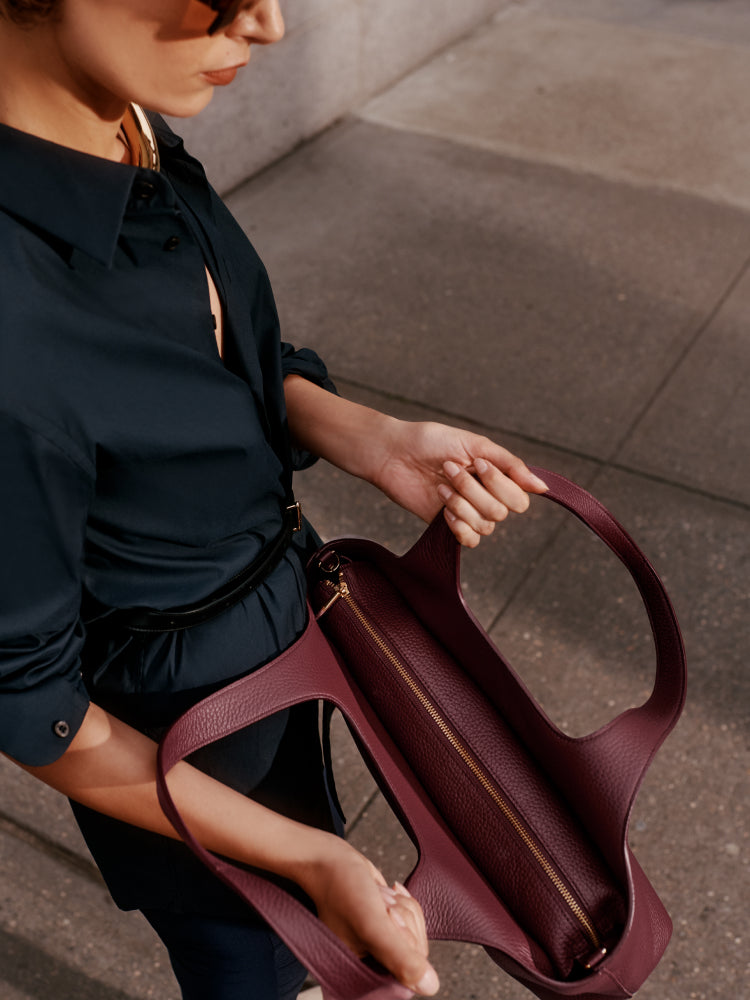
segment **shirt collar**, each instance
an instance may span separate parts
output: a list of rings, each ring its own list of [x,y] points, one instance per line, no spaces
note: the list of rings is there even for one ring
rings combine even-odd
[[[158,174],[80,152],[0,124],[0,207],[34,227],[84,252],[106,266],[111,266],[131,189],[136,178],[145,175],[153,182]]]

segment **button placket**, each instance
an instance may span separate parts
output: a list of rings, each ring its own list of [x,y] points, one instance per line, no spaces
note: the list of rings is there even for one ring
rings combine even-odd
[[[136,180],[133,185],[132,190],[132,194],[137,200],[150,201],[156,193],[156,188],[154,184],[145,180]]]

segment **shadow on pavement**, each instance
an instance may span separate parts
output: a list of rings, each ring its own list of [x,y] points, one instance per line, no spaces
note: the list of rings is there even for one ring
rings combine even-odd
[[[0,928],[0,966],[1,972],[0,993],[4,983],[28,997],[44,1000],[52,995],[58,1000],[132,1000],[131,996],[96,979],[88,976],[76,967],[46,953],[42,949],[23,938]]]

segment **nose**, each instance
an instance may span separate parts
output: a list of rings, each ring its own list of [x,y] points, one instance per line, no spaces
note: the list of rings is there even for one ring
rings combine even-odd
[[[285,33],[285,24],[278,0],[260,0],[239,11],[235,19],[227,29],[227,34],[244,37],[257,44],[272,44],[281,40]]]

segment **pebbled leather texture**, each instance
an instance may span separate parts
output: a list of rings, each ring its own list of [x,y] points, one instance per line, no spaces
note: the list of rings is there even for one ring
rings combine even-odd
[[[594,734],[581,739],[569,738],[552,724],[467,609],[459,585],[459,548],[439,516],[405,556],[398,557],[371,541],[346,538],[327,544],[311,562],[311,597],[315,601],[319,562],[333,550],[369,580],[362,601],[384,629],[398,627],[392,640],[404,660],[410,661],[450,727],[509,797],[602,926],[609,947],[606,956],[588,972],[577,961],[590,949],[521,855],[517,833],[477,800],[476,781],[467,781],[465,768],[438,755],[409,695],[371,666],[383,656],[345,624],[329,642],[312,616],[302,638],[272,663],[194,706],[170,729],[159,749],[158,790],[164,811],[194,852],[266,918],[320,982],[327,1000],[403,1000],[410,992],[352,955],[305,907],[266,880],[205,852],[186,828],[170,796],[166,775],[172,766],[194,750],[289,705],[314,698],[330,701],[342,711],[383,791],[418,846],[421,858],[406,884],[424,907],[430,938],[471,941],[484,946],[495,961],[542,1000],[565,996],[589,1000],[611,1000],[632,996],[656,965],[672,933],[669,917],[627,845],[627,825],[634,798],[654,754],[679,717],[685,699],[686,665],[677,620],[658,576],[628,534],[592,496],[553,472],[535,469],[550,486],[547,498],[571,510],[616,553],[630,571],[648,610],[657,648],[654,691],[644,705],[627,711]],[[331,631],[342,609],[338,600],[321,622]]]
[[[541,946],[562,978],[567,978],[601,947],[609,947],[621,932],[626,916],[624,894],[608,871],[599,852],[513,730],[461,666],[421,624],[392,584],[367,561],[349,563],[342,571],[352,596],[337,601],[322,619],[322,629],[342,655],[356,681],[449,827],[520,923]],[[597,932],[592,940],[555,882],[560,880]],[[311,593],[313,607],[324,606],[329,588],[325,579]],[[367,608],[367,625],[360,619]]]

